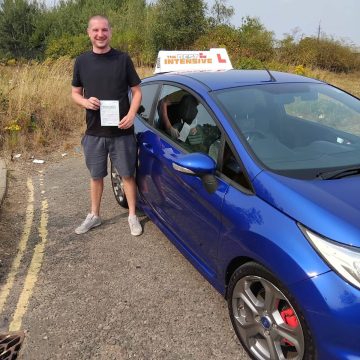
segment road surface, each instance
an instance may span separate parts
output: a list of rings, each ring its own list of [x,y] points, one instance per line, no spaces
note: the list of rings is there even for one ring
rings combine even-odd
[[[48,161],[44,164],[19,163],[10,170],[8,193],[0,213],[0,333],[18,330],[25,330],[25,338],[21,352],[21,359],[182,359],[248,359],[240,345],[231,326],[225,301],[176,249],[149,219],[141,216],[144,234],[136,238],[130,235],[127,223],[127,213],[118,206],[113,196],[109,177],[107,178],[102,206],[103,225],[83,235],[75,235],[74,230],[85,217],[89,208],[88,189],[88,175],[82,155],[76,153],[58,160]]]

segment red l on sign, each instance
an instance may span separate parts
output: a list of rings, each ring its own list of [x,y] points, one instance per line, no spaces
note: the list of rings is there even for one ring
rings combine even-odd
[[[226,63],[226,59],[222,59],[221,56],[221,54],[217,54],[218,62],[221,63]]]

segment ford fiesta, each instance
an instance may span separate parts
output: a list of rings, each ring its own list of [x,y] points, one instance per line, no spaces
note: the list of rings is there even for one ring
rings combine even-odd
[[[135,128],[138,145],[137,184],[142,209],[210,283],[226,298],[233,327],[242,344],[253,359],[360,359],[360,100],[337,88],[313,79],[279,72],[228,70],[211,72],[165,73],[146,78],[142,83],[143,100],[136,119]],[[121,205],[126,205],[121,179],[113,168],[112,180],[115,196]]]

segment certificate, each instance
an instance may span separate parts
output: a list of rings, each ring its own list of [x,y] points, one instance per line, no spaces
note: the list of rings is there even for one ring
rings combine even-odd
[[[180,137],[179,135],[178,140],[183,141],[181,142],[185,142],[190,132],[190,125],[185,122],[184,122],[183,126],[180,132]]]
[[[120,122],[119,105],[119,101],[115,100],[100,100],[100,112],[101,126],[118,126],[119,122]]]

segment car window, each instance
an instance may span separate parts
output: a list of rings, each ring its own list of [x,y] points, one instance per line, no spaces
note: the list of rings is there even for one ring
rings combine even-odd
[[[157,84],[154,84],[150,85],[144,85],[141,87],[142,91],[142,101],[137,113],[141,116],[142,119],[148,122],[150,117],[152,107],[154,100],[154,98],[157,92],[158,86]]]
[[[251,87],[246,87],[245,90],[240,93],[229,91],[226,95],[226,109],[237,127],[245,134],[254,131],[268,132],[269,130],[267,124],[268,110],[266,107],[266,101],[265,96],[261,88]]]
[[[241,186],[245,188],[250,189],[249,184],[243,171],[233,152],[226,141],[224,149],[222,163],[222,173],[230,179]]]
[[[250,148],[259,161],[269,169],[283,175],[309,179],[316,178],[319,172],[334,169],[343,169],[359,166],[360,152],[360,100],[338,89],[326,84],[312,83],[288,83],[276,84],[272,83],[263,85],[247,86],[218,91],[215,95],[223,107],[229,119],[241,134],[246,146]]]
[[[154,125],[159,130],[167,137],[175,141],[188,152],[201,152],[207,154],[217,161],[219,146],[220,131],[209,113],[200,101],[196,97],[185,90],[174,86],[164,85],[161,92],[154,117]]]
[[[359,136],[360,134],[360,114],[355,110],[351,108],[345,103],[340,101],[340,100],[323,93],[314,93],[312,97],[296,96],[295,95],[292,102],[284,106],[286,114],[302,119],[311,121]]]

